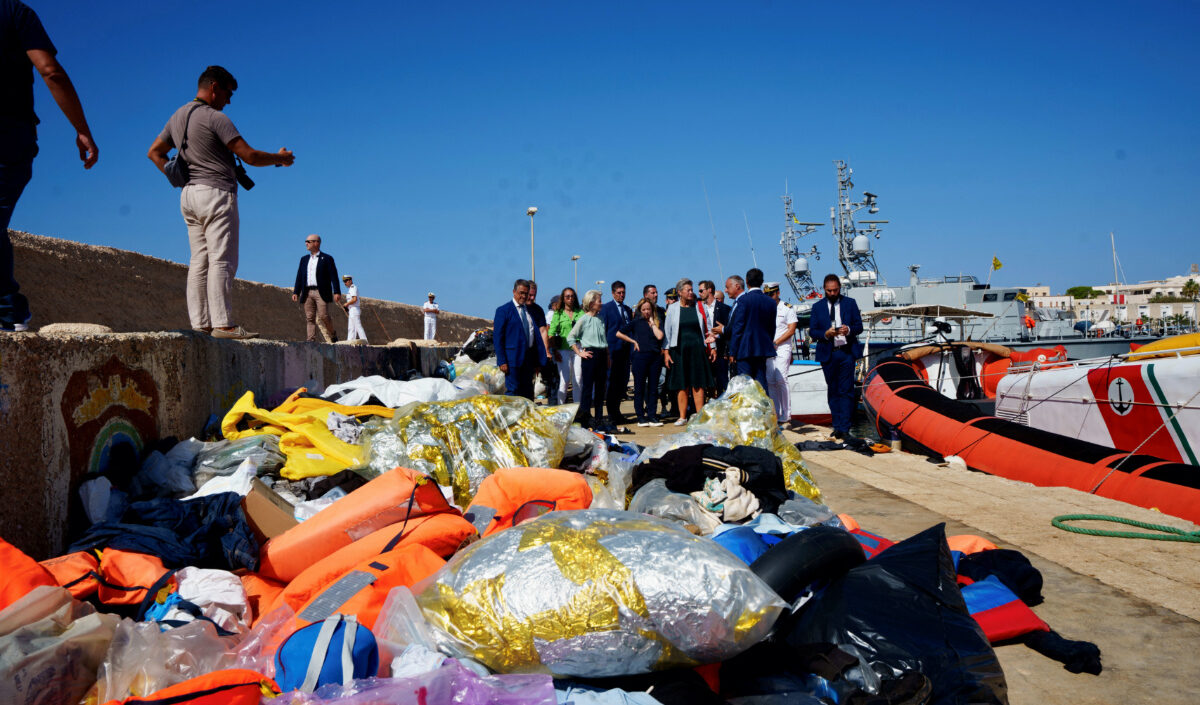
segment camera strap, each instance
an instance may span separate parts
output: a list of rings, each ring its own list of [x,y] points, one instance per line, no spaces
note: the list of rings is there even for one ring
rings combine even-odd
[[[204,101],[195,100],[197,104],[192,107],[187,114],[185,121],[185,125],[180,146],[178,150],[179,156],[185,160],[184,154],[188,141],[188,129],[190,125],[190,119],[192,115],[201,105],[205,105]]]

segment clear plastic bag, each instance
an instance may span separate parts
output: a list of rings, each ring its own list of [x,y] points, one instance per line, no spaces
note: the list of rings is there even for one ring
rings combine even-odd
[[[658,442],[644,449],[637,462],[660,457],[669,451],[682,447],[703,444],[709,444],[730,448],[740,445],[754,446],[774,452],[782,461],[785,484],[789,490],[817,502],[821,502],[821,494],[798,449],[779,432],[777,418],[771,401],[759,385],[749,376],[739,375],[731,379],[725,393],[718,398],[710,401],[689,421],[684,432],[662,437]]]
[[[592,505],[598,508],[609,508],[624,509],[634,467],[638,456],[610,451],[606,442],[591,432],[576,426],[571,426],[567,433],[563,456],[576,459],[568,468],[598,478],[606,489],[605,493],[611,500],[600,498],[600,504]],[[582,457],[582,462],[576,460]]]
[[[198,453],[195,460],[194,480],[199,485],[218,475],[232,475],[243,461],[250,459],[256,462],[261,474],[277,474],[287,460],[279,448],[279,438],[273,435],[263,434],[230,441],[226,440],[204,444],[205,448]]]
[[[229,667],[251,670],[273,678],[275,671],[275,654],[283,640],[295,629],[294,619],[295,613],[290,606],[284,604],[265,615],[256,623],[251,631],[239,644]]]
[[[629,511],[643,513],[682,524],[687,530],[703,535],[708,535],[721,526],[721,518],[713,513],[704,511],[696,501],[689,495],[673,492],[667,488],[665,479],[657,478],[640,487],[629,503]]]
[[[97,668],[103,660],[120,619],[114,615],[96,613],[92,605],[75,600],[65,588],[39,586],[0,612],[0,701],[6,705],[54,705],[78,702],[95,683]]]
[[[477,363],[469,362],[465,364],[456,362],[454,383],[456,387],[463,388],[463,382],[472,381],[481,385],[487,394],[503,394],[505,390],[505,375],[496,364],[496,357],[489,357]]]
[[[123,620],[117,628],[106,656],[97,673],[98,703],[124,699],[132,695],[145,695],[214,671],[229,667],[233,659],[232,646],[234,639],[218,637],[213,624],[198,620],[168,631],[160,631],[158,623]]]
[[[557,467],[562,458],[566,431],[574,417],[575,405],[540,407],[523,398],[487,394],[458,401],[419,403],[390,420],[376,419],[369,421],[363,434],[370,472],[380,474],[396,467],[406,467],[432,477],[443,487],[452,487],[456,505],[467,507],[483,479],[497,469],[507,467]]]
[[[440,572],[418,585],[416,599],[443,653],[472,658],[498,672],[546,672],[565,677],[602,677],[634,674],[726,660],[764,638],[786,604],[735,556],[712,541],[692,535],[663,520],[631,512],[591,509],[551,513],[492,535],[458,552]]]

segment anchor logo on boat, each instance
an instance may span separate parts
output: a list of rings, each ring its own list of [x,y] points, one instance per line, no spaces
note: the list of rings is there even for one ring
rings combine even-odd
[[[1124,378],[1118,378],[1109,385],[1108,394],[1111,409],[1119,416],[1124,416],[1130,413],[1133,407],[1134,398],[1132,393],[1131,386]]]

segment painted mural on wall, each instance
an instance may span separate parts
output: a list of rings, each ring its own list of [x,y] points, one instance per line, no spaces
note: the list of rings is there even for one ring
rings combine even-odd
[[[136,456],[140,456],[146,442],[158,438],[157,424],[159,397],[157,386],[151,374],[143,370],[130,368],[114,356],[98,368],[76,372],[69,379],[62,398],[61,407],[70,447],[70,467],[75,472],[104,472],[114,450],[122,445],[130,446]]]

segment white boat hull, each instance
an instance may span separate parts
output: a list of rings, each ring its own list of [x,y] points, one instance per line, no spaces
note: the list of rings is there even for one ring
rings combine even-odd
[[[1061,435],[1176,462],[1198,465],[1197,452],[1200,446],[1200,355],[1169,357],[1130,362],[1106,360],[1084,362],[1030,371],[1012,371],[999,381],[996,399],[996,416]]]
[[[789,366],[787,383],[790,402],[790,420],[800,423],[828,424],[832,421],[827,399],[827,388],[820,364],[813,361],[795,361]]]

